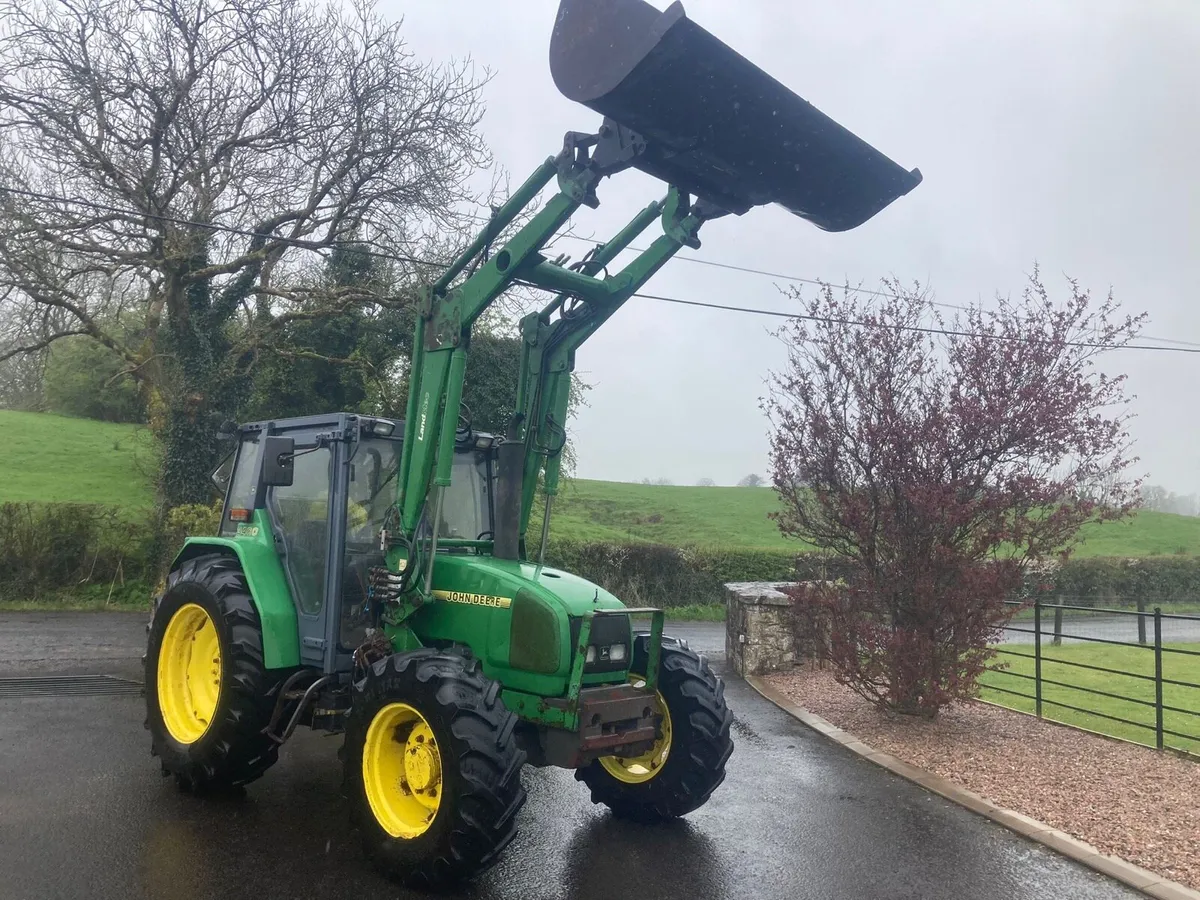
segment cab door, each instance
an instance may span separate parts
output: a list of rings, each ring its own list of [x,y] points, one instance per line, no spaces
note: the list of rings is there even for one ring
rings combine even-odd
[[[336,647],[331,639],[335,603],[340,591],[341,554],[344,530],[344,510],[337,508],[336,498],[345,496],[338,483],[343,444],[332,436],[333,429],[310,429],[272,429],[272,433],[292,438],[295,443],[292,485],[268,487],[266,504],[272,523],[276,548],[288,579],[297,610],[301,663],[332,671]]]

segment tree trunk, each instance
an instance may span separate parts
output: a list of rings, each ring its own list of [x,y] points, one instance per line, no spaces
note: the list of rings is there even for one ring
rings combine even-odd
[[[204,408],[193,411],[175,404],[167,411],[163,441],[164,455],[161,480],[161,499],[169,507],[185,504],[209,504],[213,499],[214,487],[209,475],[217,464],[216,424],[205,403]]]
[[[209,476],[219,461],[216,433],[221,422],[236,413],[241,387],[228,358],[230,347],[223,318],[213,315],[209,282],[195,282],[183,288],[177,280],[167,295],[169,318],[167,332],[167,382],[170,386],[166,395],[161,438],[164,452],[159,498],[168,507],[184,504],[211,503],[215,489]],[[207,258],[201,252],[193,262],[193,269],[203,265]]]

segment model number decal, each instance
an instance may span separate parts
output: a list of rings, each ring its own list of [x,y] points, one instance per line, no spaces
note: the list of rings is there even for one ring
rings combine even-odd
[[[259,526],[255,525],[237,524],[236,531],[237,536],[248,537],[257,537],[259,533]]]
[[[511,604],[511,598],[492,595],[475,594],[456,591],[434,590],[432,594],[434,598],[450,602],[501,608],[508,608]]]

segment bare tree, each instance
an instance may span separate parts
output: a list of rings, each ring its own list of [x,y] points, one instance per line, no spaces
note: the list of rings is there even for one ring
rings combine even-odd
[[[1142,507],[1150,510],[1189,516],[1195,516],[1200,514],[1200,499],[1195,494],[1179,495],[1159,485],[1143,485],[1141,491]]]
[[[1169,507],[1169,499],[1172,495],[1163,486],[1147,484],[1142,486],[1141,492],[1142,504],[1144,508],[1155,511],[1167,511]]]
[[[715,482],[712,478],[708,477],[703,477],[696,482],[696,486],[706,487],[710,487],[715,486]]]
[[[3,302],[8,297],[0,295],[0,408],[28,410],[42,409],[44,398],[43,386],[50,344],[54,337],[63,331],[65,318],[60,311],[50,307],[37,309],[28,304],[11,304]],[[29,348],[22,351],[13,352],[14,348]]]
[[[456,225],[455,211],[469,195],[466,179],[489,159],[478,132],[481,82],[467,62],[441,67],[417,61],[404,45],[398,25],[385,23],[368,0],[347,7],[282,0],[0,0],[0,302],[6,317],[23,323],[26,331],[0,344],[0,358],[37,350],[63,335],[84,334],[114,350],[143,384],[165,449],[163,495],[169,503],[205,500],[216,424],[230,410],[258,354],[277,347],[288,323],[328,315],[382,298],[364,286],[332,287],[311,275],[320,261],[303,250],[322,250],[354,238],[385,249],[400,275],[412,276],[432,229]]]
[[[737,486],[742,487],[759,487],[766,484],[765,478],[755,473],[750,473],[738,481]]]

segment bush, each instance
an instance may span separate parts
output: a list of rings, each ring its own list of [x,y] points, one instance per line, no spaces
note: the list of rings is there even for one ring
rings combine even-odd
[[[91,504],[0,503],[0,601],[15,601],[94,600],[99,604],[148,600],[188,535],[216,534],[221,504],[177,506],[160,518],[130,519],[126,510]],[[741,581],[798,582],[851,581],[854,573],[848,561],[811,552],[795,556],[787,552],[696,547],[677,548],[646,543],[617,543],[551,540],[546,561],[599,584],[629,604],[668,608],[725,603],[724,583]],[[1072,561],[1026,579],[1025,594],[1052,603],[1060,600],[1071,605],[1099,606],[1145,599],[1149,605],[1200,598],[1200,558],[1169,557],[1148,559],[1089,559]]]
[[[723,588],[719,578],[701,569],[679,549],[651,544],[619,544],[559,541],[550,543],[547,550],[547,562],[592,581],[615,594],[630,606],[679,606],[723,601]]]
[[[798,639],[823,647],[823,655],[832,663],[837,680],[882,709],[933,718],[939,709],[954,700],[975,695],[977,679],[995,653],[988,643],[1011,614],[1003,600],[1021,580],[1017,563],[1003,560],[958,569],[951,585],[933,585],[928,575],[905,582],[903,574],[885,571],[882,578],[862,571],[847,582],[811,581],[783,589],[793,598]]]
[[[2,503],[0,507],[0,545],[5,549],[0,558],[0,599],[11,601],[34,601],[72,591],[90,590],[94,595],[99,585],[107,588],[107,596],[127,599],[130,593],[142,590],[153,567],[155,535],[148,523],[130,519],[118,508],[86,504],[40,503]]]
[[[49,353],[44,379],[45,402],[48,410],[66,415],[112,422],[145,422],[145,409],[134,379],[125,372],[126,364],[118,354],[89,337],[75,336],[56,342]]]
[[[678,548],[648,543],[582,542],[552,539],[547,548],[547,562],[599,584],[630,605],[648,605],[670,608],[694,604],[725,603],[724,583],[740,581],[790,581],[796,578],[797,560],[794,554],[759,550],[731,550],[691,547]],[[818,569],[820,562],[806,561],[811,568]]]
[[[222,500],[216,500],[212,505],[196,504],[188,504],[175,507],[167,511],[163,533],[163,542],[170,559],[173,559],[187,537],[216,535],[220,525],[222,509]]]

